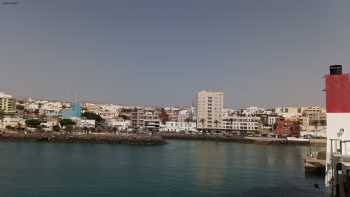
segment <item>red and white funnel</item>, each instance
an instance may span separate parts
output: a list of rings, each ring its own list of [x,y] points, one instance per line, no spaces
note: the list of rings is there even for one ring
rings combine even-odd
[[[342,71],[342,65],[331,65],[329,74],[325,75],[326,106],[327,116],[327,162],[326,169],[327,167],[326,180],[326,185],[328,185],[331,178],[331,171],[328,167],[331,166],[331,153],[335,151],[340,148],[340,144],[335,143],[331,143],[331,139],[338,140],[350,140],[350,78],[348,73],[344,74]],[[342,154],[346,155],[350,155],[350,147],[346,147],[346,145],[342,145]]]

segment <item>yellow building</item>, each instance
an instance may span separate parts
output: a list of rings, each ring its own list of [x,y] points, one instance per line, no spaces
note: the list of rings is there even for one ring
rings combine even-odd
[[[15,98],[14,98],[10,95],[8,95],[2,92],[0,92],[0,112],[3,113],[12,113],[16,112],[16,102]]]

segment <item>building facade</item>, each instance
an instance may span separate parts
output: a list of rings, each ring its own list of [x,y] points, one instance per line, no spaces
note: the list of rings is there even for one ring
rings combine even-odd
[[[204,130],[223,129],[223,113],[224,97],[224,93],[222,92],[201,91],[197,93],[197,128],[200,130]]]
[[[281,117],[276,120],[276,126],[274,130],[274,132],[276,136],[285,137],[299,137],[300,135],[300,130],[299,121],[297,120],[289,119],[283,118],[285,117]]]
[[[16,102],[15,98],[14,98],[10,95],[6,94],[2,92],[0,92],[0,112],[5,113],[15,113],[16,111]]]
[[[160,127],[160,123],[159,112],[153,109],[141,108],[135,108],[132,110],[131,117],[131,128],[134,129],[142,129],[150,131],[158,131]]]
[[[129,129],[131,125],[131,121],[129,120],[125,120],[121,118],[117,119],[108,119],[106,120],[107,122],[108,127],[118,129],[116,130],[121,131]]]
[[[173,121],[169,121],[162,125],[161,126],[160,131],[165,132],[195,132],[196,130],[196,123],[194,122],[183,122]]]
[[[144,122],[144,110],[140,108],[134,108],[131,113],[131,128],[136,129],[138,129],[143,128]]]
[[[252,116],[234,116],[224,119],[224,129],[228,130],[229,131],[235,131],[238,133],[251,133],[249,132],[257,133],[261,131],[261,128],[262,126],[260,117]]]
[[[7,116],[0,119],[0,129],[6,129],[7,127],[19,129],[20,128],[24,128],[26,127],[25,120],[25,119],[19,117]]]

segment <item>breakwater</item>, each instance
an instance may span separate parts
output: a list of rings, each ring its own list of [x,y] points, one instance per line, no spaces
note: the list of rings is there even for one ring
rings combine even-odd
[[[133,134],[125,135],[121,135],[105,133],[87,134],[62,133],[56,132],[46,132],[42,133],[32,132],[0,132],[0,140],[5,141],[22,141],[41,142],[64,143],[95,143],[118,144],[122,144],[145,145],[159,145],[166,144],[164,138],[158,135],[137,135]]]
[[[213,135],[193,134],[189,134],[167,133],[162,133],[160,134],[164,139],[181,140],[198,140],[213,141],[228,142],[245,143],[256,144],[271,145],[275,144],[276,145],[310,145],[310,141],[290,141],[286,139],[276,138],[254,137],[249,137],[231,136]]]

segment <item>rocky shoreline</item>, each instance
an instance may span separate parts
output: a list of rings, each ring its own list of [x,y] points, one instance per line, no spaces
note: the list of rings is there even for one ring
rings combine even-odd
[[[167,143],[164,138],[158,135],[137,135],[133,134],[125,135],[111,134],[105,133],[101,134],[95,133],[97,134],[75,134],[69,133],[47,132],[43,133],[25,132],[0,132],[0,141],[22,141],[39,142],[62,143],[82,143],[115,144],[120,144],[143,145],[162,145]]]

